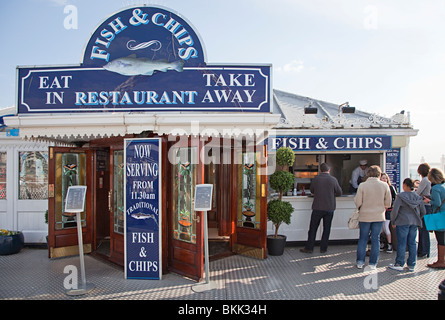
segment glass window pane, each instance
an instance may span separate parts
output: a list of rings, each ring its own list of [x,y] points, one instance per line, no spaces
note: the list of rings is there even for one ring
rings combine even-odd
[[[114,151],[113,156],[114,160],[113,161],[114,165],[113,172],[113,200],[114,208],[113,206],[114,214],[114,232],[122,234],[124,233],[124,190],[123,192],[124,184],[124,158],[123,149],[118,151]]]
[[[7,163],[7,153],[5,152],[0,152],[0,199],[6,199],[6,181]]]
[[[19,199],[47,199],[48,181],[48,152],[39,152],[31,151],[29,152],[19,152]]]
[[[196,223],[194,219],[195,215],[193,208],[194,191],[196,183],[196,178],[197,148],[192,148],[186,147],[184,148],[178,148],[175,155],[176,159],[173,166],[173,217],[174,239],[185,241],[185,242],[196,243]]]
[[[67,217],[63,216],[66,194],[69,186],[78,185],[86,185],[86,154],[82,153],[55,153],[56,160],[55,203],[55,211],[56,229],[72,228],[76,227],[75,217]],[[81,212],[82,226],[85,226],[85,212]]]
[[[260,199],[261,195],[260,188],[260,177],[256,158],[259,154],[252,152],[244,152],[240,155],[242,163],[238,165],[238,179],[239,183],[238,190],[238,220],[237,225],[241,227],[254,228],[260,228]]]

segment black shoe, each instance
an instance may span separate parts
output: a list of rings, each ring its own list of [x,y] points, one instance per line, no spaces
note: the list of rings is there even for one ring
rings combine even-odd
[[[313,251],[314,250],[305,249],[307,248],[303,248],[299,250],[301,251],[299,252],[308,253],[312,253]]]
[[[327,249],[320,249],[320,253],[326,253],[327,251]]]

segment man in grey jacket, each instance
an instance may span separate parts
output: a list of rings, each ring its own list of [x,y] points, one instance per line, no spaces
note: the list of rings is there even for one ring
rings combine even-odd
[[[323,253],[327,251],[328,243],[333,215],[336,208],[336,196],[342,196],[342,190],[336,178],[332,177],[330,174],[330,167],[325,163],[320,164],[320,174],[314,178],[309,189],[314,196],[311,219],[308,234],[308,240],[304,248],[300,249],[301,252],[308,253],[312,253],[315,242],[316,233],[322,218],[323,220],[323,231],[320,246],[320,252]]]

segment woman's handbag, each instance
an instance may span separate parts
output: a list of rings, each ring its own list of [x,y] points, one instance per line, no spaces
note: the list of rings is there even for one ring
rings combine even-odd
[[[445,211],[442,211],[438,212],[442,206],[445,202],[445,198],[441,204],[435,211],[434,213],[426,215],[424,217],[425,226],[428,231],[445,231]]]
[[[359,211],[357,208],[352,214],[348,221],[348,228],[351,229],[358,229],[359,227],[359,220],[358,222],[359,215]]]

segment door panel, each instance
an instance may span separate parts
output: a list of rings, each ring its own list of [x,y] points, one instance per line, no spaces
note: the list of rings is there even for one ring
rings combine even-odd
[[[233,249],[236,253],[259,258],[266,258],[267,209],[267,193],[266,195],[267,176],[263,174],[266,165],[264,151],[260,146],[256,150],[251,151],[241,150],[235,150],[235,163],[233,173],[233,180],[235,184],[236,196],[236,200],[233,205],[235,214],[236,230],[235,239]]]
[[[201,279],[203,275],[203,235],[202,212],[194,212],[193,207],[194,192],[196,184],[203,183],[203,165],[200,161],[198,152],[200,143],[198,138],[194,139],[189,138],[184,142],[175,143],[171,148],[169,152],[171,156],[169,192],[170,197],[169,201],[170,243],[169,268],[173,271],[187,276],[197,280]]]
[[[110,260],[120,265],[124,266],[124,186],[124,153],[122,149],[112,149],[111,155],[111,186],[109,194],[108,203],[110,215],[110,221],[112,221],[110,228]]]
[[[233,230],[231,218],[231,208],[230,204],[232,203],[232,185],[231,164],[220,164],[219,167],[219,180],[218,185],[221,190],[217,193],[219,197],[218,200],[218,217],[220,222],[219,225],[219,235],[224,236],[231,236],[234,230]]]
[[[220,236],[231,237],[234,232],[235,225],[232,221],[231,208],[231,204],[235,198],[233,193],[235,189],[233,187],[232,174],[233,162],[232,155],[233,151],[231,145],[231,139],[224,139],[221,138],[220,147],[219,145],[220,152],[219,156],[216,160],[215,170],[214,199],[216,203],[218,227],[218,235]]]
[[[93,149],[94,161],[94,185],[95,191],[93,195],[94,211],[94,224],[93,233],[94,237],[93,250],[108,257],[110,253],[109,251],[110,247],[109,243],[110,241],[110,226],[109,211],[107,210],[108,194],[110,187],[110,176],[109,153],[109,148],[99,148],[97,149]]]
[[[48,181],[49,185],[48,204],[49,232],[48,240],[49,244],[49,257],[52,258],[78,254],[78,246],[77,229],[75,217],[68,217],[63,215],[66,195],[69,186],[76,185],[87,185],[87,192],[85,206],[85,211],[81,213],[81,218],[83,230],[83,234],[84,252],[91,252],[92,234],[92,204],[91,175],[92,171],[91,164],[91,152],[88,150],[84,150],[73,148],[68,148],[50,147]]]
[[[196,184],[197,169],[197,165],[195,162],[197,159],[197,148],[192,148],[187,147],[183,148],[178,148],[178,163],[173,166],[173,200],[172,204],[173,212],[178,213],[173,215],[173,227],[174,231],[173,238],[185,242],[196,244],[196,232],[197,226],[196,219],[193,219],[194,212],[193,208],[194,188]]]

